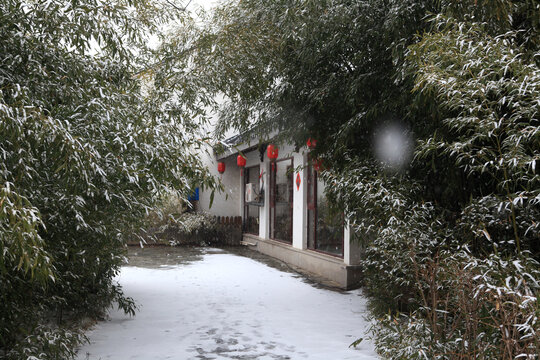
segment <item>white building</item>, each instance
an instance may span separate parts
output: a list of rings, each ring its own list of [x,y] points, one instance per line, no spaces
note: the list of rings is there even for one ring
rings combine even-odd
[[[340,211],[333,211],[334,206],[326,201],[324,194],[324,183],[317,178],[317,173],[309,160],[309,149],[305,147],[297,151],[291,146],[279,146],[279,157],[274,162],[269,159],[267,153],[268,142],[262,144],[257,141],[249,141],[239,144],[241,137],[237,136],[226,141],[230,149],[208,160],[208,167],[218,176],[218,162],[225,163],[225,172],[220,176],[226,192],[215,194],[213,204],[210,209],[210,192],[201,192],[199,205],[202,210],[221,216],[241,216],[243,220],[243,241],[256,250],[328,279],[340,286],[347,289],[358,286],[360,278],[360,269],[358,265],[361,253],[361,247],[351,239],[351,233]],[[237,158],[240,152],[246,157],[246,164],[244,170],[237,166]]]

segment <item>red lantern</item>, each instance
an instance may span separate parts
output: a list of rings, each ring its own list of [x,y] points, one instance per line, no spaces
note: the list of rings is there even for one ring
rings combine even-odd
[[[246,158],[242,155],[241,154],[237,156],[237,165],[242,168],[245,167],[246,163]]]
[[[267,155],[269,159],[273,161],[277,159],[278,158],[279,150],[275,145],[271,144],[267,146]]]
[[[316,139],[308,138],[307,143],[306,143],[308,148],[310,149],[314,149],[316,146],[317,141]]]
[[[316,159],[314,160],[313,161],[313,169],[318,172],[322,170],[323,170],[323,166],[322,161],[321,159]]]
[[[237,157],[237,164],[241,169],[241,176],[243,176],[243,168],[245,167],[246,163],[246,159],[243,155],[239,154]]]
[[[225,172],[226,167],[224,162],[218,162],[218,164],[217,168],[219,173],[222,174]]]

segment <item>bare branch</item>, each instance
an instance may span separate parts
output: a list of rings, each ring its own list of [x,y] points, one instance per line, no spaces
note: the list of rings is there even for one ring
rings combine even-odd
[[[179,7],[172,2],[168,0],[165,0],[169,5],[173,7],[177,10],[180,11],[185,12],[187,8],[190,4],[192,1],[193,0],[189,0],[188,2],[183,8]]]

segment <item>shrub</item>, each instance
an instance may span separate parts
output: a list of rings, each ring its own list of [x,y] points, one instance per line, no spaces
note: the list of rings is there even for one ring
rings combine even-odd
[[[415,275],[415,286],[422,303],[417,309],[407,314],[388,314],[380,318],[380,322],[372,328],[374,333],[377,351],[386,358],[395,359],[535,359],[540,352],[540,303],[538,298],[540,271],[537,262],[528,257],[517,260],[506,260],[497,255],[481,260],[473,256],[464,249],[455,253],[445,252],[427,264],[417,266],[422,267]]]
[[[218,228],[215,216],[205,212],[185,212],[178,214],[174,214],[170,212],[164,212],[164,216],[154,218],[158,221],[148,223],[149,227],[147,231],[148,236],[146,240],[147,243],[155,242],[167,244],[171,246],[188,245],[207,245],[221,243],[226,235]]]
[[[8,351],[5,355],[5,360],[19,360],[23,359],[30,360],[53,360],[74,358],[77,353],[76,349],[79,345],[87,340],[81,332],[77,330],[71,330],[43,325],[39,325],[32,333],[25,336],[22,340],[18,342],[16,346]]]
[[[173,97],[163,86],[157,92],[149,87],[143,91],[138,77],[151,77],[150,72],[138,68],[134,53],[142,54],[146,35],[157,28],[155,16],[158,12],[159,2],[133,1],[109,1],[105,7],[102,1],[87,0],[77,1],[58,0],[36,1],[5,0],[0,3],[0,353],[15,359],[36,358],[70,359],[73,355],[72,346],[81,339],[65,324],[86,316],[100,316],[114,300],[128,313],[134,314],[134,301],[123,296],[121,288],[114,280],[125,257],[124,242],[131,232],[138,231],[143,217],[156,206],[156,200],[165,189],[171,188],[183,193],[191,182],[211,186],[214,182],[191,149],[203,142],[189,135],[197,126],[190,116],[203,108],[197,94],[176,92]],[[170,18],[171,11],[161,11],[160,19]]]
[[[178,245],[193,244],[206,245],[218,243],[220,240],[217,223],[215,216],[205,212],[185,212],[177,219],[177,239],[172,241],[171,245]]]

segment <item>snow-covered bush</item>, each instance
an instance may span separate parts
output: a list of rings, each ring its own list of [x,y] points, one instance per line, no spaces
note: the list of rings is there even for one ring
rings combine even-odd
[[[216,217],[208,213],[202,212],[187,212],[182,215],[179,219],[180,226],[183,232],[188,235],[194,235],[206,231],[215,231],[217,223],[215,218]]]
[[[433,31],[424,35],[421,42],[410,47],[408,58],[416,80],[415,87],[421,100],[437,110],[432,134],[418,140],[412,169],[406,174],[380,174],[369,161],[360,164],[352,160],[340,174],[330,179],[336,183],[337,199],[342,202],[359,232],[370,240],[365,261],[366,287],[374,297],[376,308],[390,310],[374,328],[378,352],[390,359],[435,359],[478,358],[495,359],[534,358],[540,352],[538,220],[540,216],[540,179],[536,169],[540,156],[540,122],[537,100],[540,96],[540,71],[534,57],[540,53],[528,53],[523,47],[523,31],[509,31],[497,36],[490,34],[490,24],[439,16],[435,17]],[[453,199],[444,192],[443,186],[454,190]],[[429,182],[435,179],[444,180],[441,184]],[[418,175],[419,169],[430,175]],[[458,198],[467,193],[468,198]]]
[[[176,224],[179,217],[185,212],[188,207],[183,198],[171,191],[169,191],[162,195],[158,203],[159,204],[154,210],[149,212],[145,217],[145,227],[148,229],[155,229],[157,228],[164,229],[171,224]]]
[[[415,66],[415,90],[435,105],[442,120],[435,132],[417,143],[415,165],[430,161],[432,166],[454,162],[457,169],[470,180],[456,191],[469,194],[457,212],[443,202],[432,207],[427,218],[422,215],[427,203],[415,205],[418,194],[407,192],[407,211],[386,204],[386,214],[392,214],[392,221],[380,224],[376,236],[368,249],[366,262],[369,288],[370,281],[381,278],[376,271],[392,275],[381,277],[391,285],[386,292],[371,286],[377,300],[392,304],[387,294],[408,303],[393,307],[396,312],[385,316],[374,329],[379,353],[393,359],[412,359],[495,358],[499,359],[534,358],[540,351],[538,237],[538,219],[540,215],[540,179],[535,167],[540,159],[539,118],[537,100],[540,96],[540,71],[534,57],[540,53],[528,53],[524,48],[523,32],[510,30],[500,35],[491,35],[490,24],[439,16],[434,19],[434,31],[424,35],[422,41],[410,48],[409,58]],[[360,181],[367,182],[362,199],[371,198],[378,182],[368,178]],[[365,231],[361,217],[354,217],[359,219],[360,229]],[[453,218],[444,215],[444,211],[451,211]],[[403,193],[392,189],[389,193],[394,195]],[[418,242],[426,251],[418,252]],[[396,291],[393,284],[403,286]],[[398,313],[406,308],[408,314]]]
[[[10,349],[2,358],[8,360],[19,360],[23,359],[30,360],[54,360],[75,357],[77,346],[87,340],[79,330],[71,330],[46,326],[38,325],[33,331],[16,344],[14,348]]]
[[[155,241],[159,243],[165,243],[172,246],[189,245],[208,245],[222,242],[226,235],[221,232],[218,226],[215,216],[205,212],[184,212],[178,215],[170,216],[165,220],[160,222],[159,226],[154,226],[149,229],[148,233],[152,235],[148,243]]]
[[[540,273],[538,262],[529,258],[522,260],[505,260],[495,254],[483,260],[473,256],[464,248],[454,253],[443,252],[426,266],[418,265],[424,268],[416,274],[416,288],[423,304],[410,313],[388,314],[383,316],[373,328],[377,348],[379,353],[390,359],[445,359],[464,358],[511,359],[519,358],[534,359],[540,349],[540,320],[538,312],[538,297]]]
[[[140,245],[157,243],[160,244],[167,244],[172,246],[183,245],[202,245],[219,242],[217,222],[215,216],[203,211],[195,211],[191,210],[191,205],[186,203],[184,199],[173,192],[168,192],[161,197],[157,207],[145,217],[143,234],[142,239],[134,236],[131,240],[131,244],[138,242]]]
[[[184,97],[180,91],[171,96],[166,87],[155,91],[148,80],[143,92],[139,78],[151,79],[152,69],[139,67],[134,54],[144,55],[145,35],[157,28],[156,15],[162,20],[174,13],[170,9],[160,9],[160,2],[133,1],[67,0],[35,1],[7,0],[0,2],[0,353],[16,359],[37,358],[69,359],[73,354],[72,345],[81,339],[63,328],[66,321],[75,323],[81,316],[100,316],[113,300],[128,313],[134,313],[134,304],[113,281],[124,258],[124,241],[130,234],[138,232],[145,214],[152,210],[164,189],[175,189],[182,195],[187,192],[188,184],[212,185],[212,181],[190,148],[201,144],[200,136],[190,136],[191,131],[198,126],[190,115],[204,106],[192,91]],[[145,58],[144,67],[155,62],[150,58]]]

